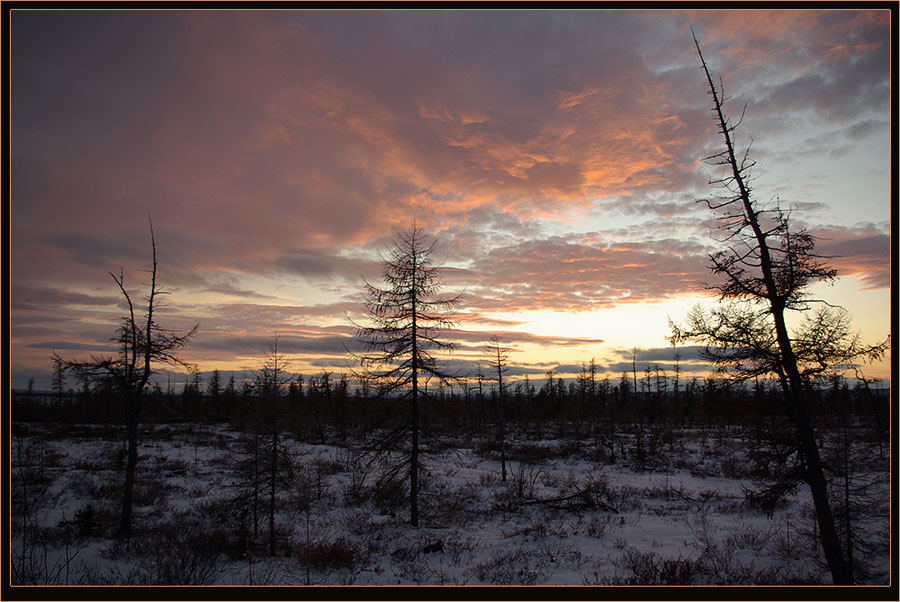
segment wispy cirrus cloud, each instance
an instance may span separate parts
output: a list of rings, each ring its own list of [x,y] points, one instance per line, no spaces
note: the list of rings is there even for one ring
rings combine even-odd
[[[818,239],[818,250],[837,271],[839,276],[858,276],[866,287],[872,289],[889,289],[891,285],[891,236],[882,229],[873,225],[851,228],[828,228],[814,231]]]
[[[106,307],[120,303],[121,298],[113,295],[96,295],[53,287],[33,287],[25,285],[12,286],[10,302],[10,308],[16,310],[36,310],[44,312],[67,306],[85,306]]]
[[[475,307],[497,310],[511,307],[581,311],[624,303],[656,300],[702,289],[704,281],[709,279],[705,246],[698,243],[674,239],[633,243],[609,243],[587,236],[570,236],[524,241],[519,244],[495,248],[474,262],[470,270],[474,286],[466,300]]]

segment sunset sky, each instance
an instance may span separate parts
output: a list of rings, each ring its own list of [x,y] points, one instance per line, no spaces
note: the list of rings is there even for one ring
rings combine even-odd
[[[850,310],[864,339],[874,344],[891,332],[891,14],[881,11],[452,10],[370,11],[13,11],[10,20],[10,340],[8,349],[13,387],[50,388],[51,352],[75,359],[114,351],[110,341],[124,305],[110,274],[124,269],[126,284],[138,296],[150,265],[149,214],[156,232],[162,285],[169,293],[159,321],[168,328],[200,327],[184,357],[204,372],[253,370],[275,333],[296,374],[345,370],[354,332],[348,316],[360,320],[362,280],[380,281],[379,251],[414,218],[439,240],[435,259],[446,267],[446,290],[463,292],[451,366],[463,374],[485,356],[483,346],[492,333],[513,349],[511,374],[541,380],[550,369],[567,378],[591,357],[617,380],[636,350],[639,371],[649,362],[671,370],[675,350],[667,343],[667,316],[679,321],[696,302],[711,303],[707,254],[719,249],[710,212],[698,200],[720,192],[707,183],[722,174],[700,160],[721,150],[704,78],[690,32],[693,27],[711,69],[722,77],[734,121],[747,106],[737,142],[752,145],[756,199],[793,208],[793,221],[812,230],[841,279],[815,293]],[[702,373],[692,349],[682,349],[682,370]],[[889,378],[889,362],[863,368],[866,375]]]

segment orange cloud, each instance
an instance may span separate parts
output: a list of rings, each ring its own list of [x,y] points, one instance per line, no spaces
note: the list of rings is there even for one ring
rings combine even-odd
[[[703,245],[692,242],[700,225],[689,200],[707,191],[706,173],[696,162],[717,140],[690,35],[691,23],[730,90],[754,103],[754,119],[780,134],[818,141],[808,156],[760,144],[760,151],[789,153],[801,173],[817,155],[853,150],[869,154],[873,168],[888,173],[887,160],[865,147],[889,120],[890,14],[886,11],[453,11],[22,11],[11,23],[11,253],[18,327],[28,325],[22,340],[93,345],[109,336],[66,327],[55,316],[101,318],[49,291],[78,292],[82,300],[109,295],[108,270],[147,268],[147,213],[152,215],[159,239],[162,274],[180,302],[196,290],[190,309],[214,327],[254,330],[269,321],[285,328],[322,319],[352,301],[341,287],[376,269],[374,253],[391,233],[414,217],[448,241],[447,254],[461,270],[448,276],[455,285],[469,278],[472,314],[526,307],[577,311],[579,307],[658,299],[688,291],[707,276]],[[873,288],[890,285],[882,232],[823,227],[841,273],[859,275]],[[266,308],[312,284],[333,283],[335,306],[285,310]],[[218,298],[261,301],[227,310],[216,305]],[[57,305],[44,311],[32,307],[38,290]],[[555,233],[605,227],[604,233],[553,237]],[[93,308],[114,322],[117,308]],[[868,220],[881,223],[875,199]]]
[[[827,263],[838,271],[838,276],[857,276],[868,289],[890,289],[892,284],[891,263],[891,236],[877,228],[869,228],[832,228],[817,230],[813,233],[818,237],[817,251],[826,258]]]

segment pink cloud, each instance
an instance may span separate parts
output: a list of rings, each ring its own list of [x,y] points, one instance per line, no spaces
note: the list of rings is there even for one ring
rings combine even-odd
[[[149,262],[148,214],[152,215],[158,238],[162,281],[174,291],[168,317],[185,324],[196,318],[207,328],[263,335],[268,323],[286,330],[344,314],[360,275],[378,275],[373,251],[413,217],[439,234],[457,271],[447,273],[451,285],[467,284],[470,314],[520,307],[568,310],[664,298],[697,290],[708,277],[705,253],[690,200],[709,190],[697,160],[717,140],[689,31],[692,22],[714,66],[768,127],[822,140],[821,153],[834,153],[864,143],[888,121],[890,30],[883,11],[777,11],[412,11],[281,11],[19,12],[12,21],[11,253],[15,320],[34,320],[43,311],[48,326],[35,341],[97,344],[109,333],[58,325],[55,315],[115,318],[116,305],[100,306],[116,294],[107,272],[124,268],[129,282],[137,286]],[[823,226],[837,268],[875,287],[890,286],[882,233]],[[310,285],[334,291],[332,304],[277,309],[277,297]],[[554,236],[583,216],[632,220],[641,227],[610,225],[607,234]],[[834,131],[831,139],[799,128],[794,116],[811,112]],[[213,304],[207,298],[259,303]],[[179,315],[181,306],[198,316]]]
[[[568,238],[558,237],[496,248],[475,262],[469,273],[475,279],[465,301],[473,307],[498,311],[510,311],[516,308],[580,311],[630,302],[650,301],[703,290],[703,282],[710,279],[704,247],[675,240],[668,240],[628,245],[583,240],[573,236]]]
[[[817,248],[819,253],[825,257],[826,262],[837,270],[839,276],[858,276],[867,289],[890,289],[892,284],[891,261],[891,236],[877,227],[857,227],[855,228],[833,228],[817,229],[813,233],[818,239]]]

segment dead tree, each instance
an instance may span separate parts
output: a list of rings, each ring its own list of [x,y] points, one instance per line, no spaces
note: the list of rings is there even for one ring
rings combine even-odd
[[[817,442],[808,387],[811,376],[860,358],[879,358],[887,348],[887,342],[872,346],[863,345],[849,330],[846,312],[809,297],[808,287],[817,282],[834,280],[836,274],[815,251],[815,238],[805,230],[792,230],[790,215],[776,206],[770,209],[761,207],[751,198],[750,173],[754,163],[749,157],[749,146],[741,155],[735,147],[734,132],[741,122],[733,123],[725,116],[723,86],[713,81],[695,36],[694,40],[713,102],[713,111],[725,149],[707,159],[711,164],[722,167],[727,175],[713,182],[728,191],[721,198],[704,201],[716,214],[728,248],[711,255],[711,271],[722,279],[713,288],[719,292],[722,304],[711,311],[696,306],[688,315],[684,326],[671,324],[673,342],[695,341],[705,345],[704,359],[738,379],[775,374],[781,385],[785,410],[792,425],[799,467],[796,475],[806,483],[812,494],[823,551],[835,584],[852,584],[852,575],[843,554],[828,494],[828,486]],[[809,312],[812,303],[822,303],[822,308],[793,335],[788,331],[786,315],[789,311]]]
[[[118,274],[110,273],[126,302],[128,314],[121,318],[117,334],[113,339],[119,346],[118,355],[105,357],[92,355],[88,361],[73,361],[62,358],[54,353],[52,357],[54,362],[59,361],[67,370],[75,373],[82,382],[106,383],[112,386],[121,397],[126,431],[127,456],[118,535],[126,537],[131,534],[135,478],[137,462],[138,430],[145,391],[157,364],[186,365],[176,354],[177,350],[184,348],[196,332],[197,326],[185,332],[162,328],[156,321],[156,312],[160,305],[160,297],[169,293],[158,288],[157,280],[158,270],[157,247],[151,220],[150,227],[152,254],[152,269],[147,271],[150,275],[149,291],[144,300],[145,315],[139,319],[134,301],[125,284],[124,270]]]
[[[265,427],[266,448],[262,470],[267,480],[268,496],[267,505],[268,527],[268,556],[276,556],[276,541],[275,518],[277,492],[279,488],[287,488],[285,473],[289,473],[290,464],[287,460],[281,437],[282,426],[280,420],[281,405],[283,394],[291,380],[291,375],[287,370],[289,363],[284,354],[278,350],[279,335],[275,335],[269,344],[261,367],[257,374],[258,387],[263,407],[262,411],[268,414]]]
[[[487,349],[490,355],[490,362],[495,373],[498,385],[497,397],[498,405],[498,430],[500,450],[501,468],[501,481],[506,483],[507,477],[505,437],[506,424],[505,423],[505,392],[503,376],[508,370],[509,348],[502,345],[498,335],[492,335]]]

